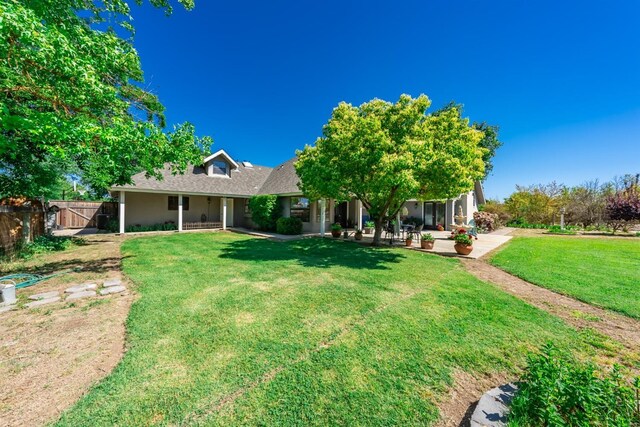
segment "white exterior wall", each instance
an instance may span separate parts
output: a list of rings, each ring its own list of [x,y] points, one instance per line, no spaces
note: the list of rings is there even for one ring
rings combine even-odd
[[[178,220],[178,210],[168,210],[168,195],[166,194],[127,192],[125,200],[125,226],[134,225],[145,225],[145,226],[164,223],[168,221],[172,221],[177,224]],[[185,210],[182,214],[188,214]]]

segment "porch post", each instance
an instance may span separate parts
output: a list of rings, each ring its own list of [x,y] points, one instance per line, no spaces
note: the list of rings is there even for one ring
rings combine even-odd
[[[124,235],[125,231],[125,194],[127,194],[123,191],[120,191],[119,196],[119,233]]]
[[[321,237],[325,237],[326,219],[326,208],[325,210],[326,203],[326,199],[321,199],[319,200],[320,208],[320,233]]]
[[[183,196],[182,194],[178,194],[178,232],[184,231],[183,230]]]
[[[423,225],[426,224],[425,217],[425,208],[424,210],[425,202],[423,201],[421,201],[421,216]]]
[[[359,230],[363,230],[363,206],[361,201],[359,200],[357,200],[357,204],[356,206],[358,214],[358,217],[357,226]]]
[[[227,225],[227,198],[223,196],[221,200],[222,204],[222,229],[226,231]]]

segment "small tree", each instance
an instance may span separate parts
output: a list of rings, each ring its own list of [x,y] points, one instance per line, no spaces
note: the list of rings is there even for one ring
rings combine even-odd
[[[251,212],[251,216],[252,220],[260,229],[272,231],[276,229],[276,222],[280,215],[280,211],[277,195],[257,195],[250,198],[249,203],[249,208]]]
[[[461,118],[459,109],[451,108],[434,115],[425,114],[431,102],[424,94],[415,99],[403,94],[396,104],[376,99],[356,107],[343,102],[334,109],[331,118],[323,128],[323,136],[317,139],[315,146],[308,146],[297,152],[298,160],[295,165],[304,194],[313,199],[330,198],[344,201],[354,196],[361,201],[375,224],[373,245],[379,244],[384,222],[394,217],[408,199],[443,199],[457,196],[472,189],[475,181],[484,178],[484,149],[479,146],[483,133],[472,128],[467,120]]]
[[[638,184],[637,177],[636,182],[632,184],[625,190],[616,192],[615,194],[607,198],[606,211],[607,218],[609,225],[613,228],[614,232],[623,227],[632,225],[640,221],[640,190]]]

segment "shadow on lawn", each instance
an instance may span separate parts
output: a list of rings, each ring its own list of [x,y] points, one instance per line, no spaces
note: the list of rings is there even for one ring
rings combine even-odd
[[[390,249],[367,247],[349,242],[335,242],[327,239],[313,238],[308,238],[294,241],[281,242],[265,239],[252,239],[235,241],[222,248],[220,257],[245,261],[281,261],[294,260],[304,266],[325,268],[339,266],[357,269],[389,269],[388,264],[400,262],[406,256]]]

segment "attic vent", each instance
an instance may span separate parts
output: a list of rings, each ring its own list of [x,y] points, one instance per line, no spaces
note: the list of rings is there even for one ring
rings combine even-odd
[[[246,161],[243,161],[242,163],[244,167],[248,168],[252,168],[253,166],[250,162]]]

